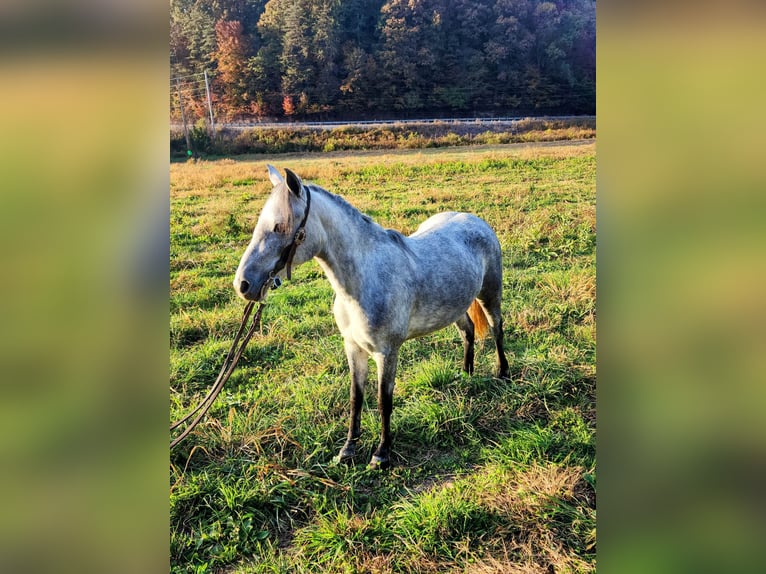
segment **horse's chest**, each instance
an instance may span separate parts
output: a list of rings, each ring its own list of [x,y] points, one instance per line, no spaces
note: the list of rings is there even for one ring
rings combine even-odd
[[[390,309],[373,306],[369,308],[363,308],[356,300],[336,297],[334,308],[335,319],[339,329],[344,338],[353,342],[370,353],[376,352],[387,346],[391,338],[396,336],[397,316],[391,316]]]

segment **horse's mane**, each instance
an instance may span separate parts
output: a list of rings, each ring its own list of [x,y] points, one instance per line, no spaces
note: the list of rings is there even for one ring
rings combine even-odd
[[[311,193],[318,192],[323,194],[334,202],[339,206],[352,218],[361,218],[362,221],[368,224],[376,225],[374,221],[368,216],[346,201],[344,198],[316,185],[310,184],[303,184],[309,188]]]
[[[303,184],[307,186],[311,193],[319,192],[326,196],[338,206],[351,218],[361,222],[364,225],[369,227],[371,231],[378,231],[383,233],[391,240],[408,253],[412,254],[405,240],[405,236],[397,230],[384,228],[378,224],[369,216],[363,213],[344,199],[344,198],[316,185],[308,184]]]

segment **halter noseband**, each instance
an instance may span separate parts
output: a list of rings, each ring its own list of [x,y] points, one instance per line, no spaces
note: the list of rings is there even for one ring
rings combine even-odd
[[[277,288],[281,285],[281,281],[277,275],[284,267],[286,270],[286,275],[289,281],[291,278],[291,270],[293,259],[298,247],[305,241],[306,235],[305,227],[307,223],[311,201],[311,196],[308,186],[302,186],[306,193],[306,206],[302,220],[297,227],[292,240],[290,244],[284,248],[277,263],[273,269],[269,274],[269,278],[261,290],[269,286],[273,289]]]

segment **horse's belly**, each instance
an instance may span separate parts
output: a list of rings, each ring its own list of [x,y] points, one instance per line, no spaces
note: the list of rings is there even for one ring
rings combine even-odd
[[[420,270],[422,274],[417,291],[413,297],[413,304],[410,314],[407,339],[427,334],[443,328],[459,320],[479,293],[483,282],[484,270],[483,261],[477,257],[470,257],[453,245],[445,243],[440,250],[433,249],[439,253],[439,257],[421,265]]]
[[[423,336],[446,327],[455,322],[462,317],[473,299],[472,298],[463,304],[463,302],[457,302],[453,305],[448,307],[442,307],[438,309],[432,307],[411,313],[409,324],[407,338],[410,339]]]

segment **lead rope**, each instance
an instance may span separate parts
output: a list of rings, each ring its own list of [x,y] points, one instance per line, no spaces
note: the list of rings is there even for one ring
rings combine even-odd
[[[254,305],[252,301],[245,306],[241,323],[225,359],[215,383],[201,403],[184,417],[170,426],[170,432],[190,419],[192,415],[200,411],[185,430],[169,444],[171,449],[184,440],[206,414],[230,377],[251,337],[259,327],[261,316],[266,300],[266,294],[270,288],[277,288],[282,284],[277,274],[280,270],[286,267],[287,278],[291,279],[291,269],[294,255],[298,247],[304,242],[306,235],[305,228],[308,218],[311,202],[311,195],[308,187],[304,187],[306,194],[306,206],[302,220],[298,226],[291,243],[284,251],[273,271],[269,275],[269,279],[261,289],[260,303],[252,322],[239,348],[237,345],[246,325],[248,319]]]
[[[250,302],[246,305],[240,326],[225,359],[215,383],[203,401],[193,410],[170,427],[171,431],[189,420],[191,416],[200,411],[183,432],[171,442],[170,447],[172,449],[187,437],[208,411],[233,372],[247,344],[260,325],[261,314],[265,305],[265,298],[260,303],[252,322],[239,347],[237,345],[244,331],[255,302]]]

